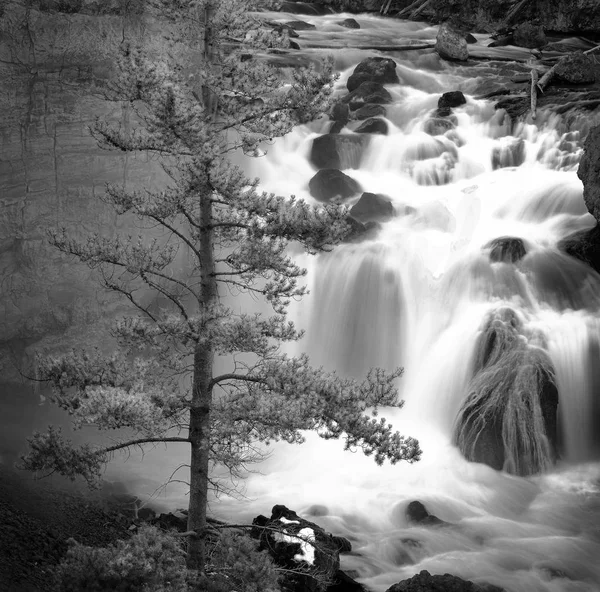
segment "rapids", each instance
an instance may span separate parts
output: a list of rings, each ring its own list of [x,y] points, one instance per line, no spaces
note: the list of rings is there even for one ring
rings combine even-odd
[[[548,112],[514,127],[489,102],[472,98],[495,72],[489,61],[455,65],[440,60],[432,50],[378,52],[374,47],[433,41],[436,29],[426,25],[358,15],[361,30],[346,30],[335,23],[348,15],[309,17],[272,13],[272,20],[304,19],[316,25],[316,31],[301,31],[299,57],[311,61],[329,52],[340,73],[335,92],[341,94],[354,66],[367,55],[385,55],[396,59],[400,84],[387,86],[395,101],[388,111],[389,136],[373,136],[356,169],[345,170],[368,192],[388,194],[399,214],[374,236],[312,259],[299,253],[298,260],[309,269],[310,295],[292,307],[291,316],[308,334],[298,347],[307,352],[314,364],[359,377],[371,366],[405,367],[398,385],[406,407],[382,412],[402,433],[419,438],[424,453],[420,463],[378,466],[359,452],[343,452],[341,442],[324,441],[309,433],[303,446],[273,445],[270,457],[242,482],[243,498],[223,496],[211,504],[213,514],[232,521],[249,520],[280,502],[353,542],[353,553],[342,558],[342,569],[351,570],[369,589],[378,592],[424,569],[498,585],[510,592],[592,592],[600,590],[600,467],[597,451],[598,408],[593,399],[600,386],[600,276],[557,250],[557,241],[576,230],[591,227],[595,221],[586,211],[576,170],[587,122],[572,121],[570,127]],[[452,442],[454,422],[467,392],[477,340],[487,315],[502,307],[512,308],[530,339],[545,350],[554,368],[559,394],[559,417],[563,451],[557,467],[539,476],[516,477],[464,459]],[[315,172],[307,159],[312,140],[329,129],[326,117],[266,147],[267,156],[245,162],[249,174],[258,176],[265,190],[309,199],[308,182]],[[110,469],[114,477],[137,474],[140,490],[168,476],[177,463],[177,447],[150,452],[140,469],[130,463]],[[467,104],[456,109],[457,130],[434,138],[422,130],[441,93],[459,89],[467,95]],[[521,237],[528,254],[520,264],[490,263],[488,242],[501,236]],[[456,526],[440,529],[408,526],[404,509],[411,500],[421,500],[432,513]],[[157,500],[173,508],[186,503],[182,490],[174,483]],[[501,48],[503,60],[528,55],[527,50]],[[502,62],[504,76],[511,77],[510,62]],[[515,147],[524,152],[515,166]]]

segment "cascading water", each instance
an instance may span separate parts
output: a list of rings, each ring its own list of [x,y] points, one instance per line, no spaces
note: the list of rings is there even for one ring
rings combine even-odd
[[[593,400],[600,385],[600,275],[556,249],[559,240],[574,231],[592,226],[575,172],[581,151],[580,134],[551,115],[540,113],[536,124],[524,123],[514,127],[492,104],[469,96],[490,73],[490,64],[449,65],[430,51],[392,52],[401,84],[387,86],[395,102],[387,107],[388,135],[372,135],[359,160],[354,151],[341,159],[350,167],[345,170],[366,191],[388,195],[397,214],[376,233],[316,258],[297,256],[309,270],[310,294],[291,314],[308,335],[300,345],[315,363],[348,375],[361,376],[372,366],[406,369],[398,384],[406,407],[382,412],[402,433],[419,438],[424,454],[419,464],[380,467],[360,453],[343,452],[339,442],[324,441],[309,433],[304,446],[274,445],[271,456],[244,483],[245,500],[224,497],[214,502],[212,512],[231,520],[247,520],[281,502],[353,542],[354,553],[341,560],[370,590],[379,591],[424,569],[498,585],[510,592],[591,592],[600,590],[600,465],[597,461],[600,402]],[[558,389],[558,437],[561,459],[545,473],[524,478],[467,461],[455,445],[471,428],[457,425],[457,417],[470,417],[469,396],[479,383],[513,409],[500,436],[514,454],[498,461],[508,470],[519,473],[515,456],[530,448],[538,469],[551,466],[545,411],[533,405],[528,416],[515,409],[533,383],[536,390],[545,379]],[[303,33],[303,43],[332,52],[342,75],[337,86],[340,93],[356,62],[376,52],[345,47],[432,40],[436,31],[422,24],[359,16],[360,31],[347,31],[336,24],[344,15],[306,18],[318,28]],[[327,119],[295,131],[269,148],[268,156],[247,163],[250,174],[259,176],[265,190],[311,199],[307,184],[316,171],[308,159],[312,141],[329,129]],[[456,125],[431,136],[430,116],[442,92],[459,88],[467,94],[467,103],[454,111]],[[430,511],[455,526],[441,529],[411,526],[404,515],[411,500],[421,500]],[[506,362],[515,375],[503,385],[493,382],[496,370],[481,378],[482,371]],[[522,426],[534,432],[526,443],[514,435]],[[324,54],[322,49],[307,49],[302,54],[312,59]],[[284,20],[295,17],[274,12],[269,18]],[[493,337],[486,337],[486,327],[495,327]],[[509,236],[520,241],[496,241]]]

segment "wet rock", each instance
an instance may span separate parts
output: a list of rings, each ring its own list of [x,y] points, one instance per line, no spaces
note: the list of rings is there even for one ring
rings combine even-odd
[[[467,43],[462,33],[458,31],[447,22],[440,26],[436,39],[435,50],[443,59],[454,61],[466,61],[469,55]]]
[[[347,175],[336,169],[329,169],[319,170],[309,182],[309,190],[311,195],[319,201],[333,201],[344,200],[359,194],[362,190],[359,183]]]
[[[392,95],[385,89],[383,85],[375,82],[363,82],[360,86],[341,99],[343,103],[348,103],[351,110],[357,110],[367,104],[388,104],[392,102]]]
[[[350,116],[350,110],[348,105],[342,102],[338,102],[333,105],[330,114],[330,119],[334,122],[330,128],[329,133],[334,134],[339,133],[347,124],[349,120]]]
[[[478,41],[471,33],[467,33],[465,36],[465,40],[467,43],[468,44],[474,44],[478,42]]]
[[[596,65],[593,59],[582,52],[577,52],[568,55],[560,60],[557,65],[554,75],[555,80],[571,84],[587,84],[594,83],[596,79]]]
[[[384,222],[388,221],[395,216],[395,211],[390,198],[384,195],[365,192],[356,204],[354,204],[350,210],[350,215],[355,219],[365,224],[371,221]]]
[[[367,592],[367,589],[361,584],[357,582],[347,573],[339,569],[332,583],[327,587],[326,592]]]
[[[595,126],[589,131],[584,144],[584,152],[578,168],[577,174],[583,185],[583,196],[585,204],[589,212],[593,215],[597,222],[600,222],[600,126]]]
[[[495,239],[494,239],[485,245],[484,249],[490,249],[489,257],[491,262],[495,262],[516,263],[526,255],[527,251],[522,239],[514,237],[500,237]]]
[[[296,42],[292,40],[290,40],[289,43],[289,48],[291,49],[298,50],[300,49],[300,45]]]
[[[514,45],[525,48],[539,48],[544,47],[547,43],[547,39],[544,33],[543,27],[533,24],[529,22],[525,22],[518,25],[513,32],[513,41]]]
[[[509,45],[514,45],[514,40],[513,35],[511,32],[510,34],[502,35],[495,39],[495,40],[488,44],[488,47],[494,48],[499,47],[503,47]]]
[[[388,135],[388,125],[386,121],[382,119],[378,118],[370,118],[362,123],[356,130],[355,128],[355,133],[366,134],[373,134]]]
[[[443,135],[447,132],[455,128],[455,124],[449,119],[444,117],[432,117],[425,122],[423,126],[423,131],[428,134],[434,136]]]
[[[355,169],[359,168],[364,149],[370,139],[366,136],[351,134],[326,134],[315,139],[313,142],[309,159],[312,164],[319,169]]]
[[[347,18],[342,21],[338,22],[339,25],[345,28],[352,29],[361,29],[360,25],[355,19],[351,18]]]
[[[298,20],[293,21],[289,21],[284,23],[284,27],[285,26],[295,31],[311,30],[315,30],[316,26],[310,23],[304,21]]]
[[[383,105],[379,104],[366,104],[357,110],[356,110],[354,114],[354,118],[358,120],[363,120],[376,117],[383,116],[387,116],[387,109]]]
[[[352,74],[347,81],[347,87],[350,92],[356,90],[363,82],[375,82],[381,84],[396,84],[400,82],[396,72],[396,62],[390,58],[376,57],[370,57],[361,61],[355,68]]]
[[[492,154],[492,167],[494,170],[505,167],[520,166],[525,160],[526,155],[525,148],[525,144],[523,139],[515,139],[511,138],[510,142],[503,145],[494,147]]]
[[[503,589],[492,585],[479,585],[450,574],[438,575],[431,575],[427,570],[422,570],[420,573],[407,580],[404,580],[388,588],[387,592],[504,592]]]
[[[291,38],[299,38],[299,34],[291,27],[289,25],[278,23],[273,23],[272,25],[274,30],[280,34],[285,33]]]
[[[458,107],[467,103],[466,99],[464,95],[461,91],[451,91],[442,94],[438,101],[438,109],[441,110]]]
[[[558,248],[565,253],[579,260],[588,265],[597,272],[600,273],[600,225],[596,225],[593,229],[580,231],[570,235],[558,243]]]
[[[409,523],[425,526],[448,526],[451,524],[442,520],[436,516],[429,513],[424,504],[418,501],[411,501],[406,510],[406,518]]]

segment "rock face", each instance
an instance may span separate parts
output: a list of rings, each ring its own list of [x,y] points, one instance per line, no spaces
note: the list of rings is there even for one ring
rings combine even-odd
[[[443,23],[440,27],[436,38],[435,51],[444,59],[455,61],[467,61],[469,55],[467,42],[463,35],[448,23]]]
[[[389,588],[386,592],[503,592],[503,589],[489,584],[483,585],[479,585],[450,574],[438,575],[431,575],[427,570],[422,570],[420,573]]]
[[[344,200],[354,196],[361,192],[361,188],[358,182],[347,175],[336,169],[324,169],[319,171],[313,176],[309,182],[309,190],[311,195],[319,201],[324,201]]]
[[[395,211],[390,199],[386,196],[381,194],[376,194],[365,192],[356,204],[354,204],[350,210],[350,215],[355,219],[365,224],[372,221],[381,222],[386,222],[395,216]]]
[[[558,81],[574,84],[589,84],[595,82],[596,78],[595,73],[596,65],[593,59],[582,52],[577,52],[562,58],[558,63],[554,75]]]
[[[541,48],[547,44],[547,40],[542,27],[526,22],[518,25],[513,32],[513,39],[514,45],[526,48]]]
[[[599,223],[600,221],[600,126],[596,126],[589,131],[584,144],[584,153],[581,159],[577,174],[583,183],[584,189],[583,193],[584,201],[588,210]]]
[[[358,88],[364,82],[375,82],[381,84],[399,84],[399,79],[396,72],[396,65],[395,61],[389,58],[377,57],[371,57],[363,60],[356,66],[352,74],[347,81],[347,89],[351,92]]]
[[[368,137],[360,135],[350,134],[326,134],[315,139],[313,142],[310,155],[310,162],[316,167],[320,169],[355,169],[359,168],[363,151],[368,142]]]

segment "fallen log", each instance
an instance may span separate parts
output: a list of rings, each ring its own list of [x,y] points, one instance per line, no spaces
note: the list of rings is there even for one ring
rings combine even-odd
[[[416,0],[408,6],[399,12],[396,16],[396,18],[403,18],[408,15],[411,14],[423,4],[428,0]]]
[[[418,17],[429,4],[430,4],[431,0],[427,0],[409,16],[410,20],[416,20]]]
[[[537,95],[538,73],[536,69],[531,69],[531,91],[530,106],[532,119],[534,120],[536,119]]]
[[[558,65],[558,62],[548,70],[539,80],[537,87],[539,91],[543,93],[545,88],[549,83],[554,75]]]
[[[382,7],[381,5],[380,13],[386,16],[390,8],[392,1],[393,0],[387,0],[387,4],[385,0],[383,0]]]

